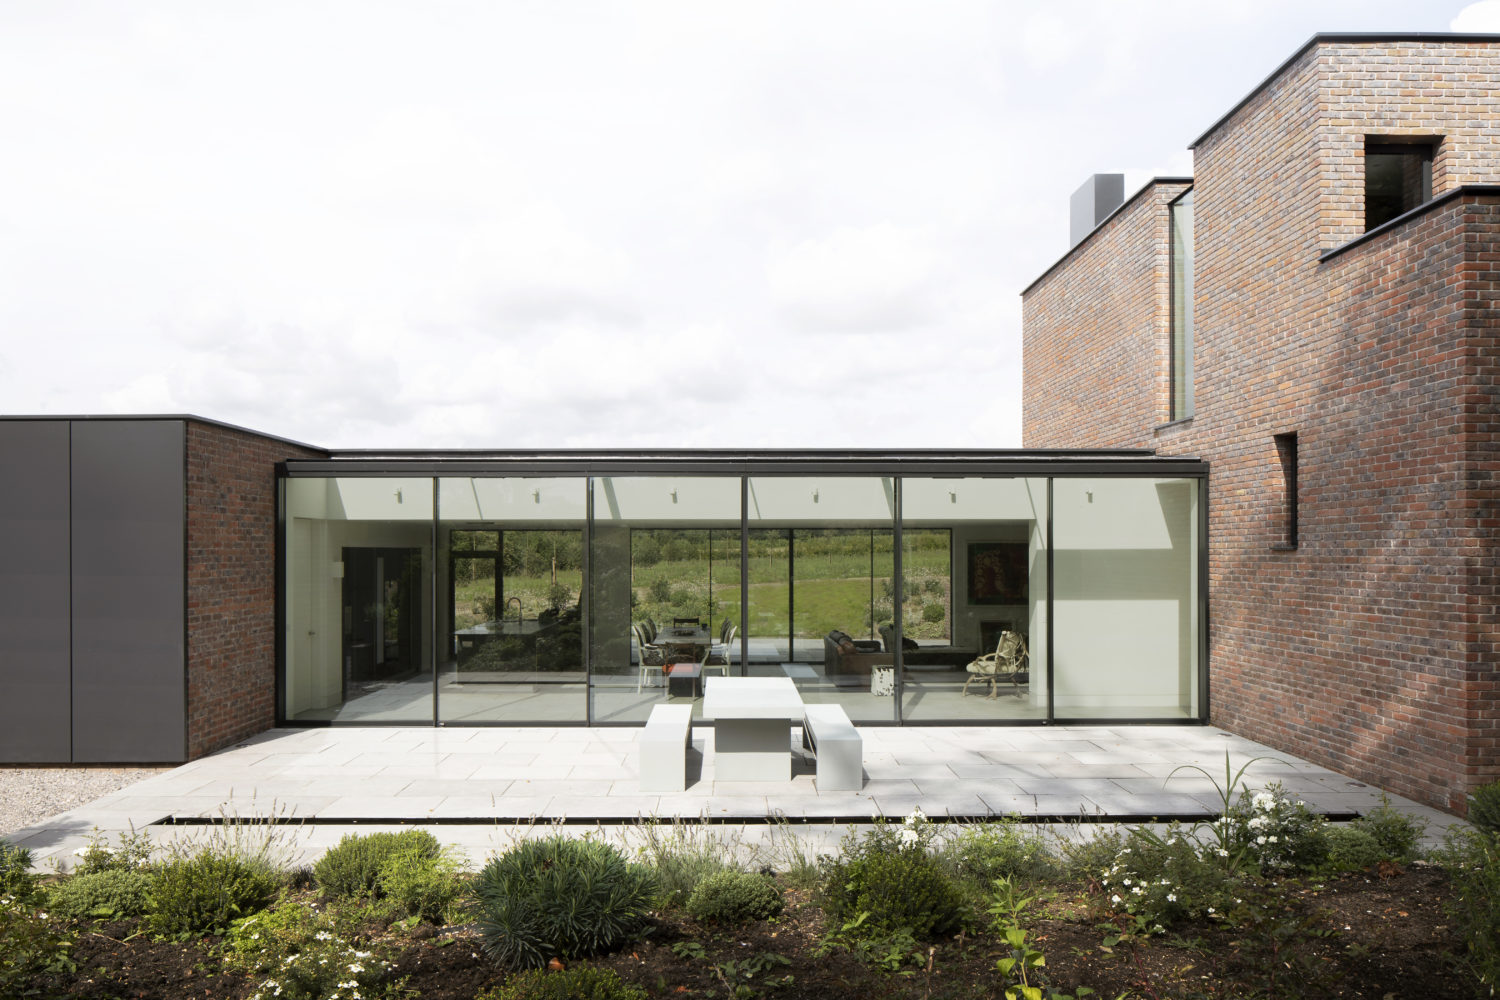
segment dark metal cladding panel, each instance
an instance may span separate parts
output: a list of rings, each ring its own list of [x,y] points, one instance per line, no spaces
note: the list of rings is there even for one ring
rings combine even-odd
[[[184,424],[180,421],[76,421],[72,430],[73,600],[73,758],[79,762],[171,762],[185,759],[185,543]]]
[[[70,761],[69,510],[69,427],[67,421],[0,421],[0,604],[0,762],[65,763]]]

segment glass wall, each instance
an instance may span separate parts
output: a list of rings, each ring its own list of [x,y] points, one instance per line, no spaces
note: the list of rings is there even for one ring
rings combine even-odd
[[[789,477],[751,476],[747,485],[747,518],[753,544],[761,542],[763,550],[752,549],[752,566],[764,558],[771,577],[762,601],[752,603],[750,644],[760,654],[752,659],[753,673],[792,677],[805,701],[839,703],[854,721],[890,721],[894,719],[894,662],[882,649],[877,630],[880,599],[892,584],[895,479],[876,477]],[[773,565],[776,541],[785,538],[785,570]],[[790,585],[783,612],[779,606],[786,584]]]
[[[442,723],[523,722],[580,722],[586,720],[586,678],[583,642],[583,547],[586,491],[584,478],[464,477],[438,480],[439,618],[444,639],[438,686],[438,713]]]
[[[902,480],[902,714],[904,719],[928,721],[1031,720],[1047,718],[1045,638],[1047,479],[971,478],[907,478]],[[894,644],[892,630],[881,633],[888,649]],[[1006,631],[1015,636],[1002,647]]]
[[[435,622],[433,616],[433,480],[426,478],[291,479],[286,482],[285,645],[284,712],[288,721],[434,723]]]
[[[789,677],[807,701],[839,703],[859,723],[1198,718],[1201,713],[1200,478],[896,477],[831,475],[521,476],[289,478],[285,481],[284,718],[290,721],[418,724],[641,723],[662,699],[700,705],[704,674]]]
[[[739,538],[741,517],[741,482],[738,477],[606,476],[593,480],[593,519],[590,548],[590,629],[592,716],[595,722],[643,722],[662,698],[688,698],[700,712],[703,661],[722,644],[725,621],[733,628],[738,615]],[[737,650],[718,650],[715,659],[727,659],[730,672],[738,668]],[[721,585],[727,574],[737,581],[733,588]]]
[[[1057,718],[1188,718],[1197,716],[1199,681],[1199,481],[1190,479],[1059,479],[1053,482],[1054,648],[1053,652],[1054,712]]]

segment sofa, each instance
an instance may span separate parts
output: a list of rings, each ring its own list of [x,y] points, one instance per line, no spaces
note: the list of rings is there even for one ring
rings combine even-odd
[[[856,640],[840,630],[833,630],[826,635],[824,641],[824,672],[827,677],[858,675],[869,676],[873,666],[894,664],[893,655],[882,650],[880,642],[872,640]]]
[[[908,667],[962,667],[978,655],[978,651],[951,646],[923,646],[911,639],[902,637],[903,664]],[[894,624],[886,624],[879,628],[882,650],[889,655],[893,654],[894,638]]]

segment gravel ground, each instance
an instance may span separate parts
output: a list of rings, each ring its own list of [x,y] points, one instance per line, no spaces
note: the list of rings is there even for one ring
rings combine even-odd
[[[67,767],[30,767],[26,768],[0,768],[0,837],[12,833],[48,817],[86,803],[107,794],[172,769],[168,767],[142,768],[98,767],[83,768]]]

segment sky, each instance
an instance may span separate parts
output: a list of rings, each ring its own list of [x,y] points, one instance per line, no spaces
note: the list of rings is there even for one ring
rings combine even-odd
[[[1021,445],[1021,290],[1068,250],[1068,196],[1094,172],[1123,172],[1127,196],[1153,176],[1191,174],[1189,144],[1317,31],[1500,31],[1500,1],[1308,0],[999,3],[962,0],[527,2],[28,2],[0,0],[0,412],[10,414],[191,413],[330,448],[1007,448]]]

